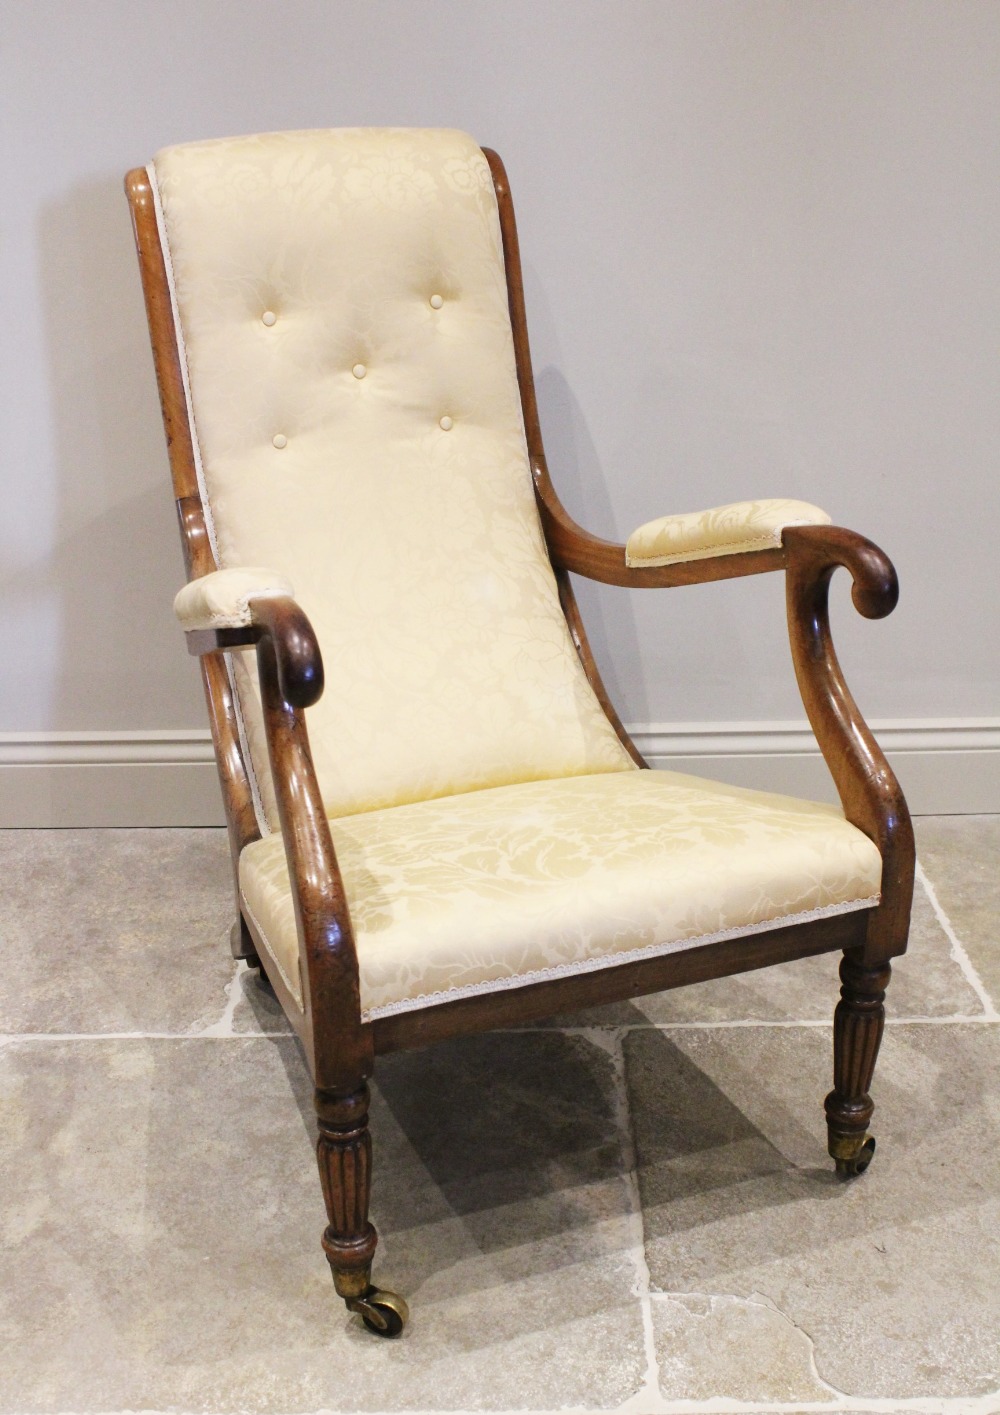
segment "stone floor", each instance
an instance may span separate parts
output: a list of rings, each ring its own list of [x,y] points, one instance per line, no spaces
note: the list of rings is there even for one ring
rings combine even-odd
[[[911,952],[898,964],[875,1089],[879,1154],[868,1176],[845,1187],[826,1159],[820,1102],[827,1088],[836,960],[820,959],[386,1060],[379,1065],[373,1112],[380,1281],[407,1294],[414,1316],[400,1342],[371,1338],[335,1299],[318,1242],[324,1218],[311,1149],[310,1093],[305,1069],[271,996],[247,970],[227,962],[231,903],[226,840],[217,830],[0,832],[0,1412],[598,1411],[1000,1412],[1000,1014],[1000,817],[919,820],[920,875]]]

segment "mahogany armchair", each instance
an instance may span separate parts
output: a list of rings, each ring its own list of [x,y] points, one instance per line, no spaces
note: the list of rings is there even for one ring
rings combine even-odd
[[[531,369],[513,208],[501,160],[458,131],[357,129],[268,135],[175,146],[127,177],[188,576],[175,606],[202,671],[229,829],[237,902],[232,951],[265,974],[299,1037],[315,1084],[319,1168],[329,1221],[322,1238],[337,1292],[375,1333],[397,1335],[407,1318],[404,1300],[373,1287],[367,1082],[379,1054],[838,949],[844,953],[834,1028],[834,1084],[826,1103],[830,1152],[841,1175],[858,1175],[871,1159],[871,1084],[892,957],[905,951],[915,859],[904,797],[844,683],[830,638],[826,592],[838,565],[851,572],[856,609],[874,619],[895,607],[896,575],[882,551],[805,503],[763,500],[649,523],[621,546],[588,535],[562,508],[546,469]],[[646,769],[602,685],[575,602],[570,572],[628,587],[667,587],[784,570],[792,657],[803,702],[838,790],[843,810]]]

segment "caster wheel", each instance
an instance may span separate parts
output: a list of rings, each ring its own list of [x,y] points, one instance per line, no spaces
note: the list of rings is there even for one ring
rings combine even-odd
[[[349,1301],[347,1305],[350,1309],[359,1313],[367,1329],[377,1335],[387,1338],[398,1337],[403,1330],[409,1315],[405,1300],[393,1292],[371,1287],[365,1297]]]
[[[836,1173],[843,1178],[851,1178],[859,1176],[867,1170],[873,1158],[876,1146],[875,1139],[869,1135],[856,1155],[849,1159],[836,1158]]]

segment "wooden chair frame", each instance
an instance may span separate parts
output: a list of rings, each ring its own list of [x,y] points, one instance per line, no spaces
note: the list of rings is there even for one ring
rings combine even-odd
[[[522,408],[539,512],[566,619],[586,674],[625,748],[640,767],[647,765],[624,729],[598,672],[574,596],[569,573],[629,588],[666,588],[784,569],[791,654],[803,703],[848,818],[878,845],[884,865],[879,906],[589,972],[409,1011],[366,1023],[361,1020],[358,962],[349,909],[309,748],[304,712],[324,690],[321,652],[308,619],[290,597],[254,600],[250,629],[188,632],[188,651],[199,656],[224,802],[235,875],[241,850],[259,835],[224,652],[256,645],[269,752],[295,905],[304,996],[301,1010],[276,969],[267,976],[302,1044],[315,1087],[319,1167],[329,1222],[322,1239],[338,1292],[372,1329],[394,1335],[405,1318],[404,1304],[381,1304],[369,1277],[377,1234],[368,1219],[371,1165],[367,1086],[375,1056],[464,1034],[524,1023],[563,1011],[620,1000],[834,950],[843,950],[841,998],[834,1019],[834,1088],[825,1100],[830,1152],[841,1174],[861,1173],[875,1146],[867,1131],[874,1106],[868,1093],[882,1032],[890,959],[906,949],[914,870],[913,833],[902,791],[845,684],[832,643],[828,613],[828,583],[838,565],[851,572],[855,607],[867,618],[880,618],[893,610],[898,594],[894,568],[880,549],[852,531],[828,526],[786,528],[780,547],[648,568],[627,567],[624,546],[589,535],[566,513],[551,483],[543,449],[529,350],[517,232],[505,170],[497,154],[485,148],[498,200]],[[196,578],[216,570],[197,480],[188,408],[151,188],[144,168],[126,176],[188,575]],[[233,955],[259,967],[263,946],[252,922],[241,913],[233,930]]]

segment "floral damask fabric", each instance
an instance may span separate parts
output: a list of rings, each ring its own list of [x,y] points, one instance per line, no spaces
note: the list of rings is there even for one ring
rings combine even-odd
[[[491,789],[332,820],[331,831],[348,899],[359,955],[363,1015],[372,1018],[461,997],[684,948],[802,918],[872,906],[878,901],[882,865],[877,847],[835,808],[741,789],[673,773],[638,771],[567,778]],[[297,998],[302,996],[295,919],[282,840],[277,834],[246,846],[240,860],[240,895]]]
[[[336,815],[524,780],[634,768],[583,674],[561,609],[538,518],[523,431],[495,195],[487,162],[471,137],[456,132],[374,129],[278,134],[186,145],[159,153],[153,168],[183,350],[203,492],[219,567],[263,566],[291,581],[323,649],[327,689],[307,719],[325,807]],[[235,656],[235,682],[267,827],[277,822],[252,655]]]
[[[626,563],[631,566],[658,566],[780,546],[782,530],[788,526],[829,524],[831,519],[825,511],[808,503],[784,498],[733,503],[697,512],[665,516],[640,526],[630,536],[626,544]]]

